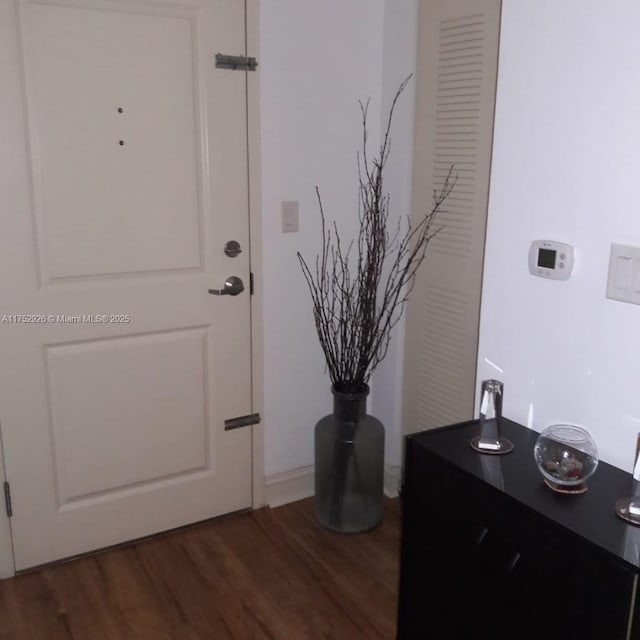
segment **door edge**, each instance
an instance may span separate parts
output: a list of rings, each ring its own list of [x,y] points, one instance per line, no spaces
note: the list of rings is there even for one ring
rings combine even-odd
[[[260,131],[260,64],[256,71],[245,72],[247,102],[248,179],[249,226],[250,248],[250,266],[254,285],[250,303],[251,315],[251,390],[252,412],[263,414],[263,309],[262,282],[261,164]],[[264,446],[264,427],[262,421],[252,427],[251,445],[252,471],[252,508],[256,509],[265,505]],[[245,0],[246,48],[245,55],[258,58],[259,48],[259,0]]]

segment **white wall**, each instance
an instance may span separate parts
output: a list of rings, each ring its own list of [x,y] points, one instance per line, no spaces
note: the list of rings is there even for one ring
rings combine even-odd
[[[640,245],[640,85],[638,81],[640,4],[635,0],[617,0],[607,3],[596,0],[504,0],[493,161],[482,303],[478,379],[497,377],[505,382],[504,414],[539,431],[554,422],[565,421],[586,426],[597,441],[602,459],[627,470],[631,469],[640,423],[640,307],[605,299],[610,242]],[[527,250],[532,239],[553,239],[574,244],[576,252],[575,274],[566,282],[548,281],[528,275]]]
[[[371,151],[378,149],[382,96],[390,93],[412,69],[405,66],[415,46],[404,30],[414,28],[409,18],[416,0],[326,0],[322,2],[301,2],[294,0],[262,0],[260,18],[260,39],[263,245],[264,261],[264,375],[265,474],[269,476],[313,464],[313,428],[318,419],[332,410],[329,378],[324,373],[324,358],[317,341],[308,292],[296,258],[299,249],[308,260],[313,260],[320,247],[320,220],[314,189],[320,187],[328,220],[336,219],[347,236],[357,229],[357,177],[356,152],[362,143],[358,100],[372,99],[369,112]],[[396,415],[398,353],[393,354],[381,385],[373,381],[371,408],[393,423]],[[407,152],[411,92],[407,93],[395,130],[398,140],[393,152],[401,177],[394,182],[407,192],[398,197],[399,209],[407,210],[408,175],[403,175],[403,154]],[[300,232],[287,234],[281,232],[281,201],[299,200]],[[390,443],[397,437],[392,423]],[[392,453],[397,457],[398,445],[392,444]],[[385,4],[394,6],[390,13]]]
[[[391,102],[401,82],[410,74],[415,72],[417,48],[418,0],[387,0],[384,15],[382,78],[382,108],[380,129],[384,131]],[[372,379],[371,413],[382,421],[386,430],[386,461],[388,465],[399,466],[402,461],[402,392],[404,325],[403,320],[396,328],[387,356],[377,369]],[[391,134],[391,151],[385,173],[385,190],[391,194],[390,211],[393,226],[398,217],[407,217],[411,210],[413,138],[415,106],[415,76],[406,87],[396,107]]]

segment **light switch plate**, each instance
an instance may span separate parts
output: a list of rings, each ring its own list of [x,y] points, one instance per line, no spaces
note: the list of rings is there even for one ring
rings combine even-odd
[[[298,201],[282,201],[282,232],[285,233],[297,232],[299,229],[298,221],[299,205]]]
[[[612,243],[611,248],[606,296],[613,300],[635,304],[640,304],[640,247]]]

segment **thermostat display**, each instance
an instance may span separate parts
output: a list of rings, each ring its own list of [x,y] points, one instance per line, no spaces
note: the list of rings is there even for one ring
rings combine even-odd
[[[572,271],[574,259],[574,251],[572,246],[568,244],[546,240],[536,240],[531,243],[528,259],[529,271],[533,275],[551,279],[562,280],[568,279]]]

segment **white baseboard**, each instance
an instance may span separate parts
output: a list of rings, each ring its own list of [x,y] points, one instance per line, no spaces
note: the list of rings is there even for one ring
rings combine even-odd
[[[401,471],[400,465],[392,465],[386,464],[384,471],[384,495],[390,498],[397,498],[399,495]]]
[[[314,495],[314,466],[310,465],[286,472],[275,474],[266,478],[265,485],[265,502],[270,507],[275,507],[306,498],[310,497]]]
[[[310,465],[286,472],[275,474],[266,478],[265,485],[265,502],[271,508],[313,496],[314,492],[314,466]],[[384,474],[384,494],[391,499],[399,496],[401,466],[397,465],[385,465]]]
[[[392,465],[386,464],[384,471],[384,495],[390,498],[397,498],[399,495],[401,476],[401,465]]]

